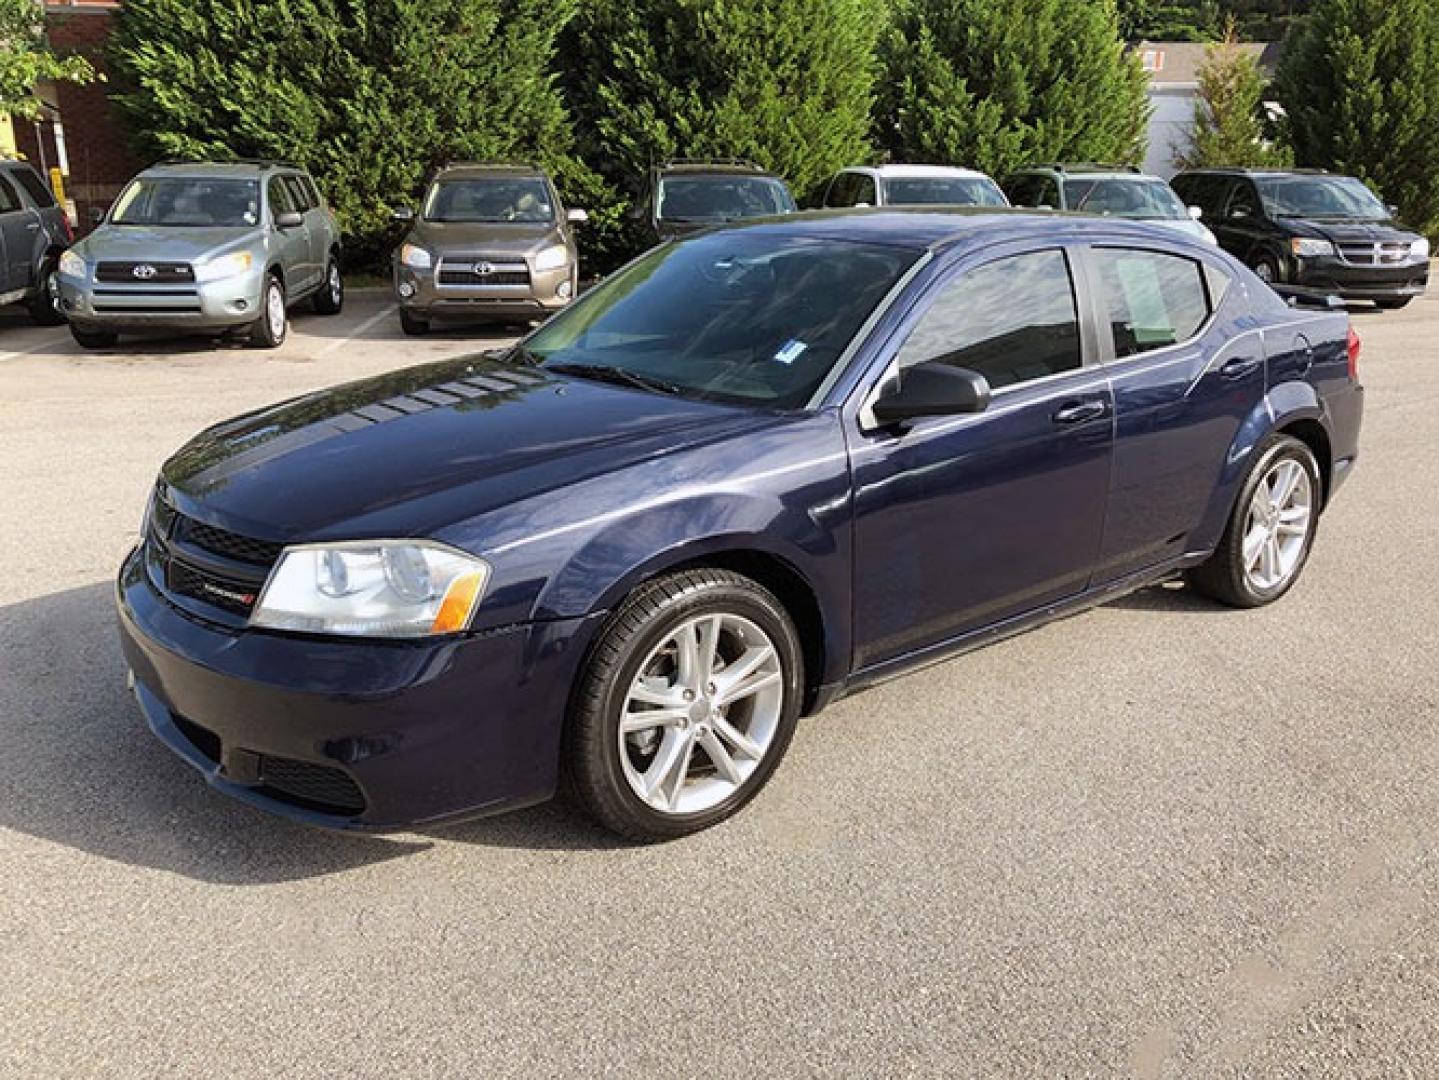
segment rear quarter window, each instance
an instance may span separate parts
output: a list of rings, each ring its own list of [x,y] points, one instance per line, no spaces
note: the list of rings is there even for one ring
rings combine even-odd
[[[1149,250],[1101,247],[1093,252],[1100,273],[1104,301],[1118,360],[1178,344],[1193,338],[1208,320],[1211,310],[1203,263],[1181,256]]]
[[[13,179],[28,193],[37,206],[43,209],[53,208],[56,204],[56,200],[48,187],[37,173],[27,168],[19,168],[8,174]]]

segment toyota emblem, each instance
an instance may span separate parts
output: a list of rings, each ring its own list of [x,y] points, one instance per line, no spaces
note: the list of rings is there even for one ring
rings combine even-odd
[[[477,275],[483,276],[487,276],[495,272],[495,266],[489,262],[480,262],[475,264],[474,270]]]
[[[147,280],[155,277],[158,272],[154,266],[147,264],[142,264],[134,267],[132,273],[135,278],[143,280]]]

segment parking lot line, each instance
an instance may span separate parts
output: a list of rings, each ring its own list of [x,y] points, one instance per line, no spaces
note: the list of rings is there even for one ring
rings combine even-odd
[[[0,353],[0,362],[43,351],[56,347],[70,341],[70,336],[66,335],[45,341],[24,349]]]
[[[325,357],[357,338],[362,336],[379,323],[393,315],[397,308],[397,303],[388,303],[381,311],[362,322],[348,335],[329,344],[316,352],[316,357]]]

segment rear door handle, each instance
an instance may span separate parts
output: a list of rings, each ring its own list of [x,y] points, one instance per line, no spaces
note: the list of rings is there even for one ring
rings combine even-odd
[[[1253,358],[1237,358],[1229,361],[1220,367],[1218,372],[1221,378],[1234,381],[1248,377],[1260,367],[1261,361]]]
[[[1103,401],[1095,400],[1075,403],[1064,406],[1054,413],[1052,419],[1056,424],[1069,425],[1086,422],[1104,417],[1108,412],[1108,404]]]

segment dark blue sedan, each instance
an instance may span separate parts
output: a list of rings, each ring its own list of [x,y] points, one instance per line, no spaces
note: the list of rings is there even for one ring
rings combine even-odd
[[[779,764],[799,719],[848,691],[1183,572],[1196,590],[1246,608],[1278,600],[1302,573],[1322,511],[1355,463],[1362,408],[1357,342],[1343,313],[1294,309],[1224,252],[1139,224],[1015,213],[865,211],[774,220],[712,232],[650,251],[507,353],[412,368],[267,408],[206,430],[164,465],[139,545],[117,582],[124,648],[149,726],[218,789],[258,806],[328,827],[388,830],[537,803],[565,785],[600,822],[631,837],[671,838],[718,822],[752,798]]]

